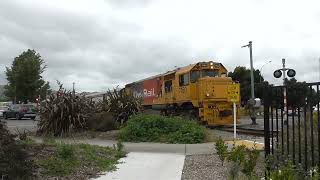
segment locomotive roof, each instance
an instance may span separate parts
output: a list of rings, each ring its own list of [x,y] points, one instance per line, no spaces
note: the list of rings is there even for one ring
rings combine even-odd
[[[177,68],[176,72],[179,74],[182,74],[188,72],[197,65],[201,63],[208,63],[206,62],[198,62],[198,63],[187,65],[189,66],[180,67],[182,68]],[[214,64],[219,65],[226,71],[228,70],[221,64],[223,63],[213,62]]]
[[[198,63],[191,64],[183,67],[177,68],[175,70],[169,71],[165,73],[160,74],[153,76],[140,80],[127,84],[124,86],[129,86],[133,84],[139,83],[144,81],[152,79],[163,76],[174,73],[182,74],[187,72],[191,70],[194,66],[202,62],[198,62]],[[221,64],[223,63],[212,62],[219,65],[227,71],[225,67]]]

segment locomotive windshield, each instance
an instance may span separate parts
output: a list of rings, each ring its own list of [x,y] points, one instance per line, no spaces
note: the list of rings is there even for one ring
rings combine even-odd
[[[212,77],[218,77],[219,76],[219,72],[216,70],[204,70],[200,71],[202,72],[202,77],[207,77],[205,76]]]
[[[217,70],[207,69],[208,70],[204,70],[198,71],[199,70],[191,71],[190,76],[191,83],[193,83],[197,81],[200,77],[201,74],[201,77],[217,77],[219,76],[219,72]]]
[[[191,78],[191,83],[193,83],[197,81],[199,79],[200,75],[200,71],[191,71],[191,73],[190,78],[191,76],[190,80]]]

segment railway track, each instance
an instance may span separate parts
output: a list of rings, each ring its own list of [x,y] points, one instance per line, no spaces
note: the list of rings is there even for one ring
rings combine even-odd
[[[264,135],[264,129],[257,129],[251,128],[237,127],[237,133],[242,134],[250,135],[259,136],[263,137]],[[234,132],[234,131],[233,127],[220,127],[216,129],[229,132]],[[278,131],[274,130],[273,133],[275,133]],[[270,134],[272,133],[271,131]]]
[[[242,134],[250,135],[259,136],[264,136],[264,130],[262,129],[255,129],[249,128],[237,127],[237,133]],[[234,132],[234,131],[233,127],[219,127],[221,128],[217,128],[220,130],[230,132]]]

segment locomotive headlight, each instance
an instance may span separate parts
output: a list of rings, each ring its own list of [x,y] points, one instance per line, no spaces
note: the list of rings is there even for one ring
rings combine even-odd
[[[206,96],[209,97],[211,95],[208,93],[206,93]]]
[[[213,69],[213,66],[211,66],[210,69]]]
[[[210,65],[213,66],[213,62],[210,62]]]

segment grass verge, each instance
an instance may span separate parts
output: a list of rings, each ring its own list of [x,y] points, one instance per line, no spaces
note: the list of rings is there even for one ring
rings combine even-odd
[[[125,152],[123,150],[123,146],[120,142],[114,148],[108,147],[103,147],[95,145],[83,144],[70,144],[58,143],[53,139],[47,139],[41,144],[36,143],[30,140],[22,141],[18,142],[21,144],[24,144],[28,147],[27,150],[29,154],[33,154],[32,159],[35,166],[34,174],[36,174],[35,179],[50,179],[54,178],[63,179],[86,179],[94,177],[98,174],[102,172],[115,170],[120,158],[125,156]]]
[[[179,117],[167,117],[156,115],[146,115],[140,114],[131,117],[127,123],[127,125],[120,130],[119,137],[122,141],[137,142],[156,142],[189,144],[200,143],[205,142],[207,134],[206,129],[200,125],[195,122],[184,120]]]

